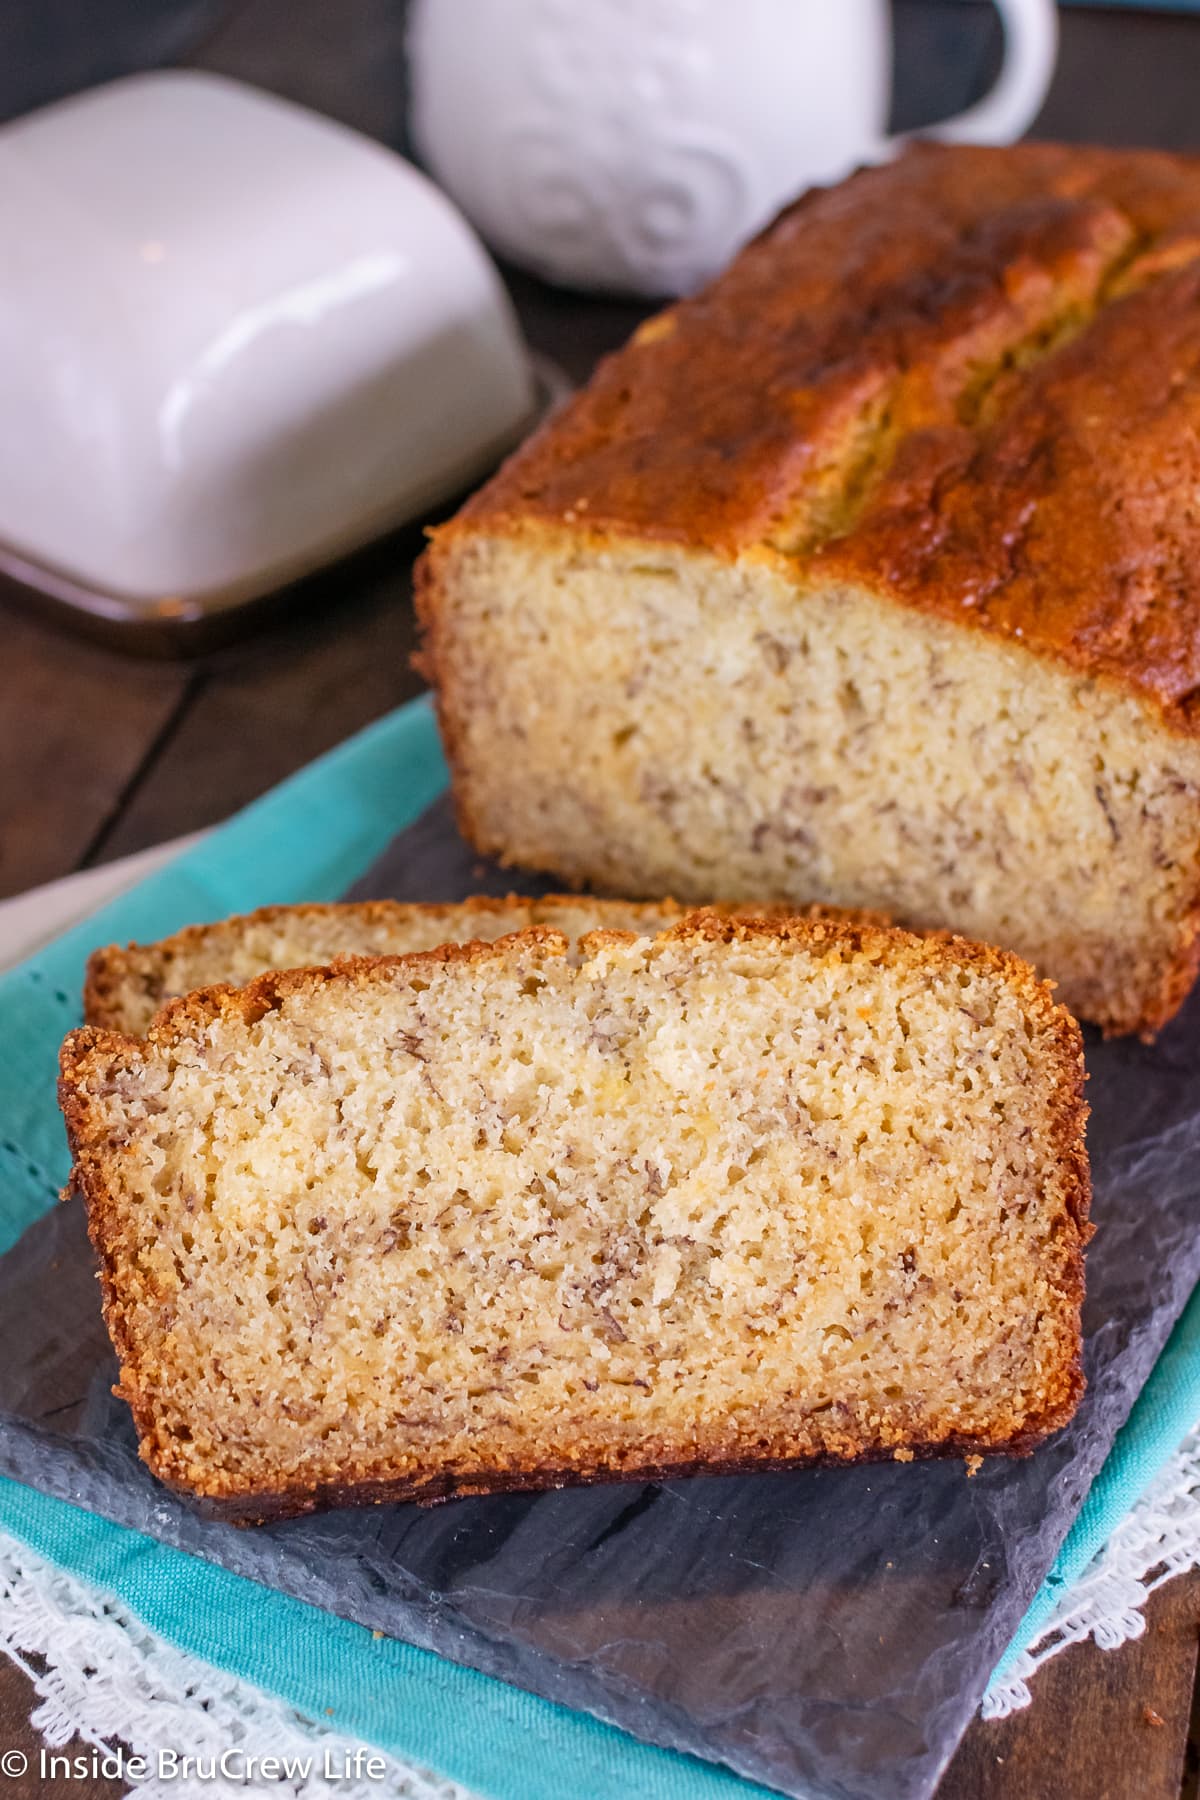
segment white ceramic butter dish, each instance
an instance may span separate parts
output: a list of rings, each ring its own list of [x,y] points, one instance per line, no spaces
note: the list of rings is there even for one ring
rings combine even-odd
[[[221,614],[279,588],[406,521],[480,477],[532,422],[538,387],[498,275],[468,226],[436,187],[398,155],[338,124],[241,84],[204,74],[165,72],[133,77],[55,104],[0,129],[0,227],[7,252],[0,315],[0,571],[66,605],[118,625],[175,625]]]

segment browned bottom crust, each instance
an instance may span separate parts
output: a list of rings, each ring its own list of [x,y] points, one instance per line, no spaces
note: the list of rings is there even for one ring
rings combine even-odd
[[[867,1447],[850,1456],[824,1452],[784,1458],[765,1454],[743,1458],[699,1459],[668,1464],[636,1463],[624,1468],[592,1470],[553,1468],[348,1483],[325,1483],[315,1487],[215,1499],[168,1480],[164,1482],[207,1518],[244,1527],[278,1522],[329,1509],[409,1503],[430,1508],[453,1500],[522,1492],[558,1491],[571,1487],[671,1481],[688,1478],[784,1474],[806,1469],[868,1465],[892,1461],[926,1461],[1001,1455],[1027,1457],[1070,1419],[1083,1390],[1081,1375],[1069,1401],[1050,1422],[1016,1433],[1003,1443],[982,1443],[967,1436],[954,1436],[937,1445],[909,1445],[900,1450]]]

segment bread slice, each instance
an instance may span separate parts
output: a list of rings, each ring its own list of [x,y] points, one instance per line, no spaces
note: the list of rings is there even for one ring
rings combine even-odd
[[[328,904],[276,905],[214,923],[198,924],[151,944],[111,945],[94,951],[88,961],[84,992],[85,1022],[130,1035],[142,1036],[156,1012],[169,1000],[213,984],[242,985],[266,971],[327,964],[343,956],[404,955],[436,948],[446,942],[490,941],[536,924],[552,925],[573,939],[598,928],[653,933],[683,914],[671,900],[639,904],[560,895],[535,899],[513,895],[495,898],[480,896],[453,903],[405,903],[385,900]]]
[[[1069,1418],[1081,1390],[1079,1320],[1088,1191],[1079,1029],[1022,962],[984,947],[835,922],[736,920],[698,912],[653,938],[599,931],[571,959],[567,937],[540,925],[497,942],[262,976],[240,990],[213,988],[166,1007],[142,1041],[86,1027],[65,1041],[60,1092],[102,1275],[105,1314],[146,1461],[159,1477],[230,1517],[251,1521],[332,1505],[876,1457],[1026,1450]]]
[[[134,1036],[143,1036],[156,1012],[169,1000],[213,984],[242,985],[266,971],[327,964],[346,956],[404,955],[435,948],[446,942],[489,941],[533,925],[550,925],[574,940],[598,928],[652,935],[682,917],[685,909],[669,899],[640,903],[568,895],[535,898],[513,895],[497,898],[479,896],[452,903],[404,903],[385,900],[355,903],[276,905],[214,923],[195,925],[154,943],[106,946],[91,953],[83,992],[85,1022]],[[881,915],[815,906],[805,909],[805,917],[852,917],[856,922],[887,924]],[[746,912],[746,907],[721,907],[721,913]],[[759,907],[757,913],[795,909]]]
[[[791,207],[709,289],[655,317],[431,542],[417,595],[463,831],[483,852],[617,892],[810,900],[880,909],[913,925],[948,927],[1020,952],[1058,982],[1067,1005],[1110,1031],[1154,1031],[1182,1002],[1200,961],[1200,159],[1031,144],[1000,150],[926,145]]]

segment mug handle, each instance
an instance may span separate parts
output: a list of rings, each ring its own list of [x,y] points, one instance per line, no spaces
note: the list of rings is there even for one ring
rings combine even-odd
[[[1056,62],[1058,39],[1057,5],[1054,0],[995,0],[1004,27],[1005,51],[1001,72],[990,92],[975,105],[946,120],[923,127],[917,135],[954,143],[1007,144],[1021,135],[1034,118],[1048,90]],[[887,152],[895,152],[905,142],[903,136],[888,140]]]

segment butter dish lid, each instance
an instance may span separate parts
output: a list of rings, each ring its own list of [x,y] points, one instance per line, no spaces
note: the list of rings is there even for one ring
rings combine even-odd
[[[283,585],[404,522],[482,475],[529,425],[536,406],[536,381],[496,269],[456,209],[427,178],[391,150],[310,111],[225,78],[182,71],[133,76],[50,106],[0,128],[0,221],[8,263],[0,294],[0,357],[6,400],[0,415],[0,563],[67,599],[76,592],[113,616],[177,618],[231,607]]]

